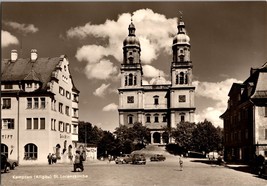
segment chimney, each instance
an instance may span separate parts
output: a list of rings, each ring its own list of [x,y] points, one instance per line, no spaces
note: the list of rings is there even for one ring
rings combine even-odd
[[[38,57],[37,50],[36,49],[32,49],[31,52],[31,60],[32,62],[36,61],[37,57]]]
[[[11,50],[11,62],[15,62],[17,60],[18,56],[17,50]]]

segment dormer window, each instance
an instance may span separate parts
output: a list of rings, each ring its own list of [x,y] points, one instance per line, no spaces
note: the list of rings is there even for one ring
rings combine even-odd
[[[32,83],[26,83],[26,88],[32,88]]]

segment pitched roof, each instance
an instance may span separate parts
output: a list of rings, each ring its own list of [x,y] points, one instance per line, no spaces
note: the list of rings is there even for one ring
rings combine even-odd
[[[42,89],[46,89],[47,84],[51,79],[52,72],[56,70],[56,67],[59,63],[61,59],[60,57],[55,57],[51,58],[37,58],[37,60],[33,62],[29,58],[23,59],[19,59],[15,62],[11,62],[11,61],[6,59],[2,60],[1,77],[1,81],[17,81],[30,80],[41,81],[42,83]]]
[[[250,97],[253,99],[254,98],[267,98],[267,72],[259,72],[258,80],[257,83],[254,94]]]

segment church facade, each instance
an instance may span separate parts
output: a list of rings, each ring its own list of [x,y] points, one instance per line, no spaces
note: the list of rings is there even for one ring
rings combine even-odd
[[[195,107],[194,102],[194,96],[195,88],[192,84],[192,70],[193,66],[190,57],[190,39],[186,32],[185,25],[181,17],[177,25],[178,32],[173,39],[172,49],[173,57],[172,61],[170,63],[171,83],[167,84],[162,82],[160,77],[154,81],[151,85],[143,85],[142,83],[143,73],[141,59],[141,46],[138,38],[135,34],[135,25],[131,22],[128,28],[129,32],[123,43],[123,61],[121,65],[121,87],[118,89],[119,93],[119,106],[118,110],[119,114],[119,124],[131,127],[135,122],[139,122],[150,130],[151,134],[151,144],[159,144],[163,145],[169,143],[171,140],[168,133],[166,132],[166,128],[172,128],[182,122],[194,122]]]

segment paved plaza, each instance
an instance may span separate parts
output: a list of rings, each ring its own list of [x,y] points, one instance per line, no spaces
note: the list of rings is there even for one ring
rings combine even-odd
[[[26,185],[81,185],[104,186],[157,186],[198,185],[234,185],[246,185],[251,186],[260,185],[262,186],[267,185],[267,180],[265,179],[259,178],[255,175],[241,171],[235,170],[231,168],[222,166],[217,166],[197,161],[197,160],[184,158],[184,168],[181,172],[178,166],[178,157],[168,156],[166,161],[162,162],[151,162],[148,160],[146,165],[119,164],[119,166],[113,162],[109,163],[106,161],[90,161],[85,163],[85,172],[72,172],[73,168],[72,164],[64,164],[27,166],[19,166],[15,170],[2,174],[1,184],[5,186],[12,185],[12,186],[17,185],[21,186]]]

